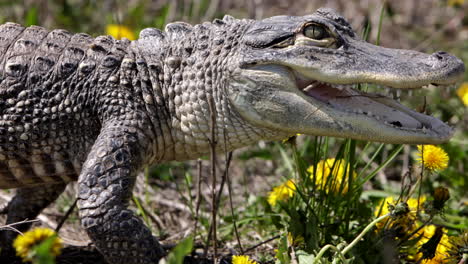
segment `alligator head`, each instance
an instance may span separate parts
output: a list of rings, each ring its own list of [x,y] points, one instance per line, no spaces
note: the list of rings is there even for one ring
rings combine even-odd
[[[391,49],[372,45],[360,39],[344,18],[329,9],[319,9],[314,14],[301,17],[281,16],[273,17],[251,23],[240,40],[238,70],[234,72],[228,90],[231,101],[243,118],[255,125],[293,134],[298,133],[349,138],[392,143],[427,144],[441,143],[449,140],[453,133],[453,129],[437,118],[414,111],[385,95],[378,93],[367,93],[356,88],[356,84],[374,84],[394,89],[418,89],[431,84],[441,88],[457,83],[465,71],[463,61],[445,52],[437,52],[431,55],[409,50]]]

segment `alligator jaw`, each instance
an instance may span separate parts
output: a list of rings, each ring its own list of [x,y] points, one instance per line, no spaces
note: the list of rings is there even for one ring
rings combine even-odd
[[[319,136],[329,136],[390,143],[405,144],[440,144],[448,141],[453,136],[453,128],[436,118],[410,109],[396,101],[381,94],[367,93],[357,90],[350,85],[336,84],[321,82],[301,74],[296,70],[286,66],[270,64],[253,66],[239,71],[233,77],[228,90],[231,101],[243,118],[256,126],[268,128],[292,135],[298,133]]]
[[[383,93],[367,93],[360,90],[356,89],[357,84],[347,84],[347,85],[322,82],[314,80],[304,80],[304,77],[296,72],[296,78],[297,88],[304,94],[314,99],[314,101],[319,101],[338,111],[348,114],[363,117],[373,123],[377,123],[393,130],[400,130],[413,133],[426,135],[430,137],[434,137],[434,141],[444,141],[450,138],[453,133],[453,129],[449,126],[438,119],[434,117],[420,113],[405,106],[393,99],[390,96]],[[393,90],[400,94],[401,89],[393,89],[390,87],[383,88],[388,91]],[[415,91],[424,87],[414,87],[410,89]],[[444,88],[447,85],[436,85],[440,88]]]

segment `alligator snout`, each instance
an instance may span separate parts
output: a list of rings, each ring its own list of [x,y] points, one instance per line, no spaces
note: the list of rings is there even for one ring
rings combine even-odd
[[[463,62],[458,58],[444,51],[438,51],[432,54],[431,53],[431,57],[435,62],[433,66],[435,68],[442,68],[449,69],[451,70],[447,73],[450,77],[461,76],[462,76],[465,71],[465,66]]]

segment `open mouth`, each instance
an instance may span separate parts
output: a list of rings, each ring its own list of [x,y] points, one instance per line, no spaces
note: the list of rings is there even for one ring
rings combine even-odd
[[[345,80],[339,76],[335,78],[313,71],[307,71],[300,67],[294,68],[281,65],[263,64],[254,66],[240,72],[231,85],[232,100],[241,114],[247,119],[260,125],[275,128],[283,131],[313,135],[332,136],[390,143],[429,144],[448,142],[455,130],[437,118],[425,113],[425,97],[417,98],[430,90],[447,86],[454,86],[459,78],[455,78],[451,81],[438,76],[427,81],[422,78],[390,79],[391,76],[382,74],[373,78],[364,75],[365,82],[355,84],[350,82],[346,85]],[[424,107],[418,111],[405,106],[398,101],[399,97],[411,92],[419,96],[411,96],[411,103],[421,103]],[[394,82],[395,88],[385,86],[391,86]],[[322,77],[331,80],[323,81]]]
[[[358,89],[359,86],[355,84],[345,84],[347,85],[327,83],[314,80],[307,80],[302,77],[297,77],[296,73],[296,82],[299,89],[306,95],[324,103],[337,110],[358,115],[365,116],[385,125],[396,129],[413,131],[423,133],[431,131],[441,135],[446,133],[447,129],[452,130],[448,126],[438,119],[434,117],[413,110],[399,103],[399,99],[402,89],[395,89],[388,87],[383,88],[376,92],[366,92]],[[423,89],[423,86],[418,88],[404,89],[411,91]],[[360,87],[367,87],[367,84],[360,84]]]

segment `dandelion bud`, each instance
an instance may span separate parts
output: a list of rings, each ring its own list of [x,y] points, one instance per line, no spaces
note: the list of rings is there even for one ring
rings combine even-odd
[[[445,202],[450,199],[449,189],[442,187],[437,187],[434,191],[434,196],[433,207],[434,209],[439,211],[443,209]]]

